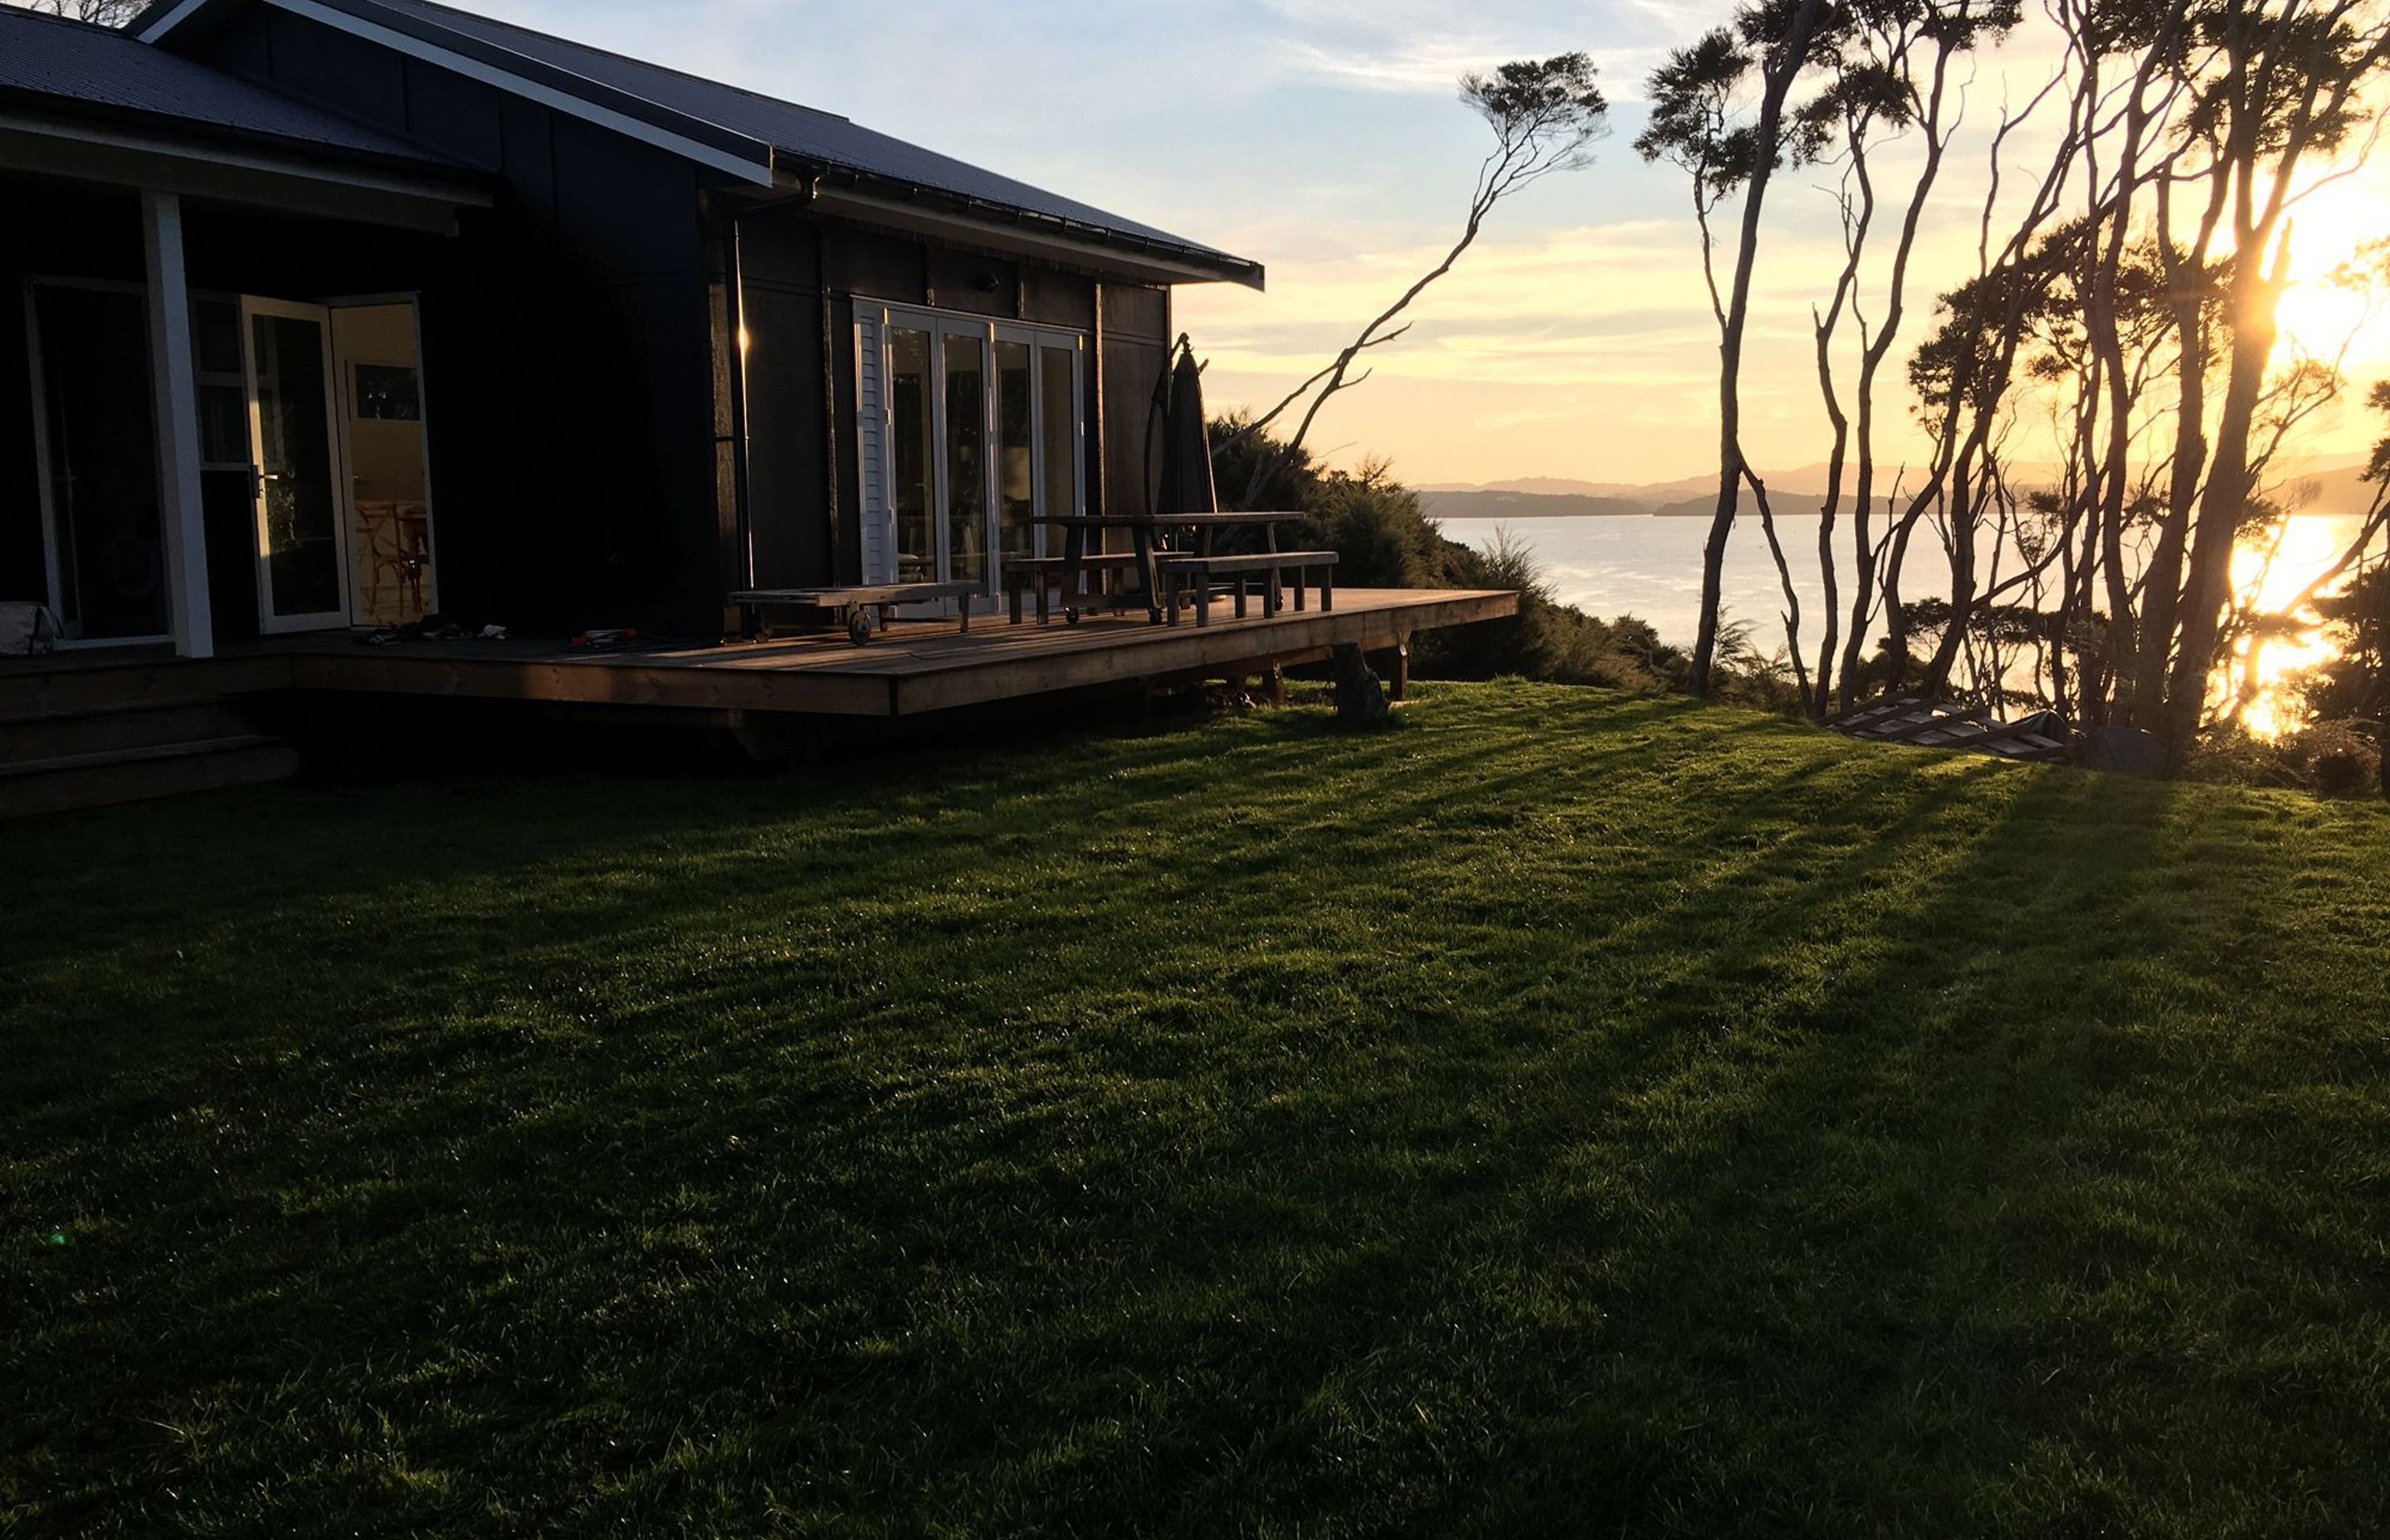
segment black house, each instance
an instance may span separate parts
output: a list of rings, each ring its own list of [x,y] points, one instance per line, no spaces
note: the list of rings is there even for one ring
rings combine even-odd
[[[1258,264],[803,108],[419,0],[162,0],[122,33],[0,6],[0,598],[46,601],[73,642],[147,641],[207,657],[220,639],[402,622],[432,612],[546,634],[619,623],[692,639],[722,635],[734,588],[922,579],[997,586],[1004,560],[1040,549],[1039,515],[1145,510],[1154,391],[1167,357],[1174,284],[1263,281]]]

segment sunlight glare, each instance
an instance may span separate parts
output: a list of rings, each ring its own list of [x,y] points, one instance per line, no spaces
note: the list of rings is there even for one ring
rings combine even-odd
[[[2295,203],[2290,212],[2292,281],[2281,296],[2277,315],[2281,337],[2292,349],[2311,358],[2331,359],[2354,337],[2351,355],[2377,348],[2382,340],[2379,296],[2335,279],[2344,266],[2357,262],[2366,246],[2390,237],[2390,205],[2373,191],[2353,183],[2333,183],[2318,187]]]
[[[2339,558],[2359,522],[2352,518],[2311,515],[2287,518],[2271,531],[2248,538],[2235,550],[2232,578],[2241,605],[2265,612],[2276,611],[2290,604]],[[2300,705],[2289,685],[2295,674],[2327,661],[2336,650],[2316,624],[2306,623],[2286,635],[2242,637],[2235,645],[2233,663],[2218,673],[2225,687],[2242,696],[2241,724],[2254,736],[2271,739],[2296,729],[2302,723]],[[2313,621],[2312,610],[2301,611],[2301,621]]]

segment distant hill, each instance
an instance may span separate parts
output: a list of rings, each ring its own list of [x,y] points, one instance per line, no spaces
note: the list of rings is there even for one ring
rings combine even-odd
[[[1715,479],[1700,476],[1652,483],[1601,482],[1557,478],[1527,478],[1482,484],[1435,483],[1418,488],[1426,513],[1436,519],[1463,520],[1643,516],[1707,518],[1715,511]],[[2289,462],[2291,468],[2274,478],[2282,497],[2293,512],[2358,515],[2370,507],[2377,488],[2360,479],[2366,462],[2359,457]],[[1828,467],[1819,464],[1766,476],[1772,505],[1787,517],[1816,514],[1828,477]],[[1756,511],[1747,494],[1741,500],[1741,512]],[[2045,477],[2056,474],[2053,468],[2037,467]],[[1845,509],[1852,484],[1845,479]]]
[[[1432,518],[1455,520],[1569,517],[1645,517],[1655,511],[1651,502],[1616,496],[1576,494],[1542,494],[1505,490],[1481,489],[1447,490],[1426,489],[1420,493],[1424,508]]]
[[[1770,506],[1779,518],[1818,515],[1824,496],[1818,489],[1798,490],[1781,489],[1770,481],[1768,488]],[[1652,510],[1654,517],[1711,518],[1715,510],[1715,492],[1703,495],[1665,504]],[[1756,516],[1757,505],[1746,493],[1738,498],[1738,513]],[[1877,500],[1885,513],[1895,511],[1901,500],[1887,495]],[[1853,489],[1846,488],[1841,508],[1846,515],[1856,507]]]
[[[2304,468],[2301,474],[2283,479],[2280,495],[2291,511],[2306,513],[2361,515],[2368,510],[2380,489],[2361,479],[2366,461],[2357,460],[2340,464],[2319,464]]]
[[[1416,488],[1430,517],[1458,520],[1669,515],[1712,511],[1715,501],[1715,476],[1697,476],[1650,483],[1608,482],[1537,477],[1475,484],[1431,483]],[[1769,492],[1780,508],[1795,498],[1814,506],[1827,480],[1827,468],[1821,464],[1768,476]]]
[[[1520,494],[1539,496],[1583,496],[1654,506],[1671,494],[1668,487],[1620,482],[1595,481],[1561,478],[1533,477],[1483,483],[1429,483],[1415,489],[1424,494]]]

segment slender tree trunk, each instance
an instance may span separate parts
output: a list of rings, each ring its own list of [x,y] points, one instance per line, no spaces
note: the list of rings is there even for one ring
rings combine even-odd
[[[2165,726],[2170,752],[2178,761],[2187,752],[2199,729],[2224,613],[2230,601],[2230,565],[2254,481],[2249,468],[2250,434],[2277,335],[2276,309],[2287,275],[2288,249],[2285,241],[2276,253],[2270,271],[2263,265],[2263,244],[2246,248],[2252,259],[2236,263],[2231,300],[2234,327],[2226,396],[2219,417],[2214,461],[2193,533],[2180,618],[2180,639],[2165,699]]]
[[[2209,243],[2223,205],[2224,182],[2214,178],[2195,240],[2187,251],[2178,252],[2166,229],[2172,208],[2167,176],[2157,182],[2159,250],[2166,276],[2177,338],[2176,430],[2167,496],[2142,581],[2142,598],[2131,680],[2120,714],[2140,725],[2155,728],[2163,716],[2191,521],[2209,452],[2205,434],[2206,377],[2210,360],[2206,321]]]
[[[1924,160],[1905,213],[1889,276],[1887,306],[1879,332],[1863,355],[1856,393],[1857,466],[1853,513],[1854,585],[1840,671],[1840,706],[1845,712],[1856,706],[1865,661],[1865,644],[1876,600],[1876,549],[1872,537],[1876,473],[1874,433],[1875,379],[1902,327],[1908,271],[1921,219],[1943,162],[1949,134],[1942,116],[1954,43],[1945,38],[1937,46],[1929,89],[1919,119],[1924,145]],[[1898,537],[1894,571],[1906,547],[1906,533]],[[1888,610],[1897,611],[1896,594],[1887,585]],[[1905,657],[1906,629],[1896,640]]]
[[[1820,8],[1820,0],[1804,0],[1777,55],[1763,67],[1763,90],[1755,124],[1756,144],[1753,171],[1745,190],[1735,271],[1720,342],[1720,445],[1718,492],[1710,532],[1704,545],[1701,612],[1688,683],[1691,694],[1704,697],[1711,691],[1720,613],[1723,566],[1735,517],[1743,463],[1740,443],[1740,369],[1765,193],[1780,151],[1783,105],[1803,64]]]
[[[1953,473],[1949,505],[1950,553],[1952,578],[1948,624],[1936,649],[1924,669],[1921,681],[1922,692],[1930,698],[1946,692],[1949,676],[1971,630],[1975,590],[1974,576],[1975,498],[1971,445]]]

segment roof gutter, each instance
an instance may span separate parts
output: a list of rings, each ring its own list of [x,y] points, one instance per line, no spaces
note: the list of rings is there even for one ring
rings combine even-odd
[[[66,122],[111,125],[164,137],[289,157],[303,163],[329,161],[348,167],[385,173],[393,184],[467,205],[487,207],[494,201],[495,177],[474,168],[430,156],[374,150],[120,105],[0,86],[0,111],[14,108]]]
[[[550,108],[646,140],[750,185],[815,187],[823,203],[848,202],[859,216],[953,229],[1018,231],[1017,237],[1046,249],[1069,250],[1092,263],[1134,252],[1148,276],[1163,282],[1231,281],[1259,289],[1265,282],[1261,264],[1225,253],[873,174],[858,168],[799,160],[760,141],[517,52],[427,22],[374,0],[265,0],[283,10],[526,96]],[[159,0],[129,28],[144,42],[172,45],[177,32],[200,28],[232,0]]]
[[[823,210],[922,232],[951,234],[958,237],[996,236],[1099,265],[1122,266],[1124,255],[1142,277],[1167,283],[1229,281],[1260,290],[1266,276],[1262,264],[1217,251],[1035,212],[999,202],[876,175],[851,167],[823,164],[775,154],[775,183],[780,187],[799,191]]]

